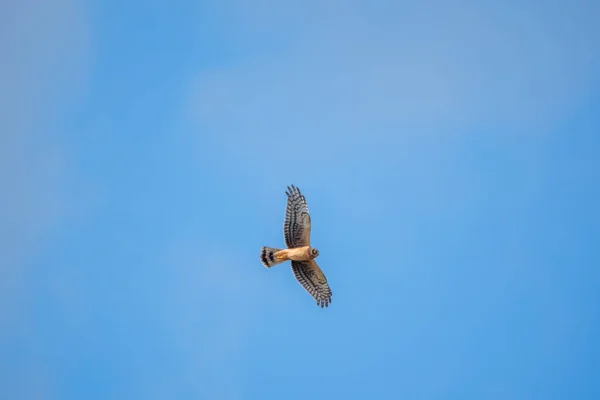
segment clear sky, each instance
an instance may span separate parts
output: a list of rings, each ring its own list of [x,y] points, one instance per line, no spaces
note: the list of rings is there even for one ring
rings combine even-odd
[[[0,399],[600,399],[600,241],[600,3],[592,1],[278,1],[272,0],[152,1],[9,0],[0,2]],[[333,291],[332,306],[321,310],[295,280],[288,263],[266,270],[258,260],[261,245],[281,247],[286,185],[296,184],[306,195],[313,222],[312,241]]]

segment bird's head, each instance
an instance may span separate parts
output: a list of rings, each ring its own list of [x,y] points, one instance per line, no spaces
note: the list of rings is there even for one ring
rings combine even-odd
[[[310,250],[310,254],[312,258],[316,258],[319,254],[319,251],[315,248],[311,248]]]

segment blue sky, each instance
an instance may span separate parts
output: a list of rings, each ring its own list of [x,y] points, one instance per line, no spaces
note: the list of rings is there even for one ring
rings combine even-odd
[[[0,3],[0,107],[0,251],[0,397],[10,399],[161,399],[184,398],[228,399],[383,398],[430,399],[596,399],[600,394],[599,302],[600,150],[600,5],[590,1],[421,2],[255,1],[156,2],[10,0]],[[312,240],[334,293],[332,306],[319,309],[293,278],[289,264],[266,270],[257,259],[261,245],[281,246],[286,187],[295,183],[307,197],[313,221]]]

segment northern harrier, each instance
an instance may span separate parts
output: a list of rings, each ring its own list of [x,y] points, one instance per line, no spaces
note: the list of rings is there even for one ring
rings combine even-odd
[[[286,214],[284,224],[284,238],[287,249],[262,247],[260,257],[261,262],[268,268],[291,259],[291,267],[296,279],[321,307],[328,306],[331,302],[332,292],[322,271],[314,260],[319,254],[318,250],[310,246],[311,221],[305,197],[293,184],[286,192],[287,198]]]

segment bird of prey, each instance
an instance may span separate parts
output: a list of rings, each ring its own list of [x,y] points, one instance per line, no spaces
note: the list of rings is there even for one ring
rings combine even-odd
[[[267,269],[290,259],[293,273],[296,279],[303,287],[316,301],[318,306],[327,307],[331,301],[332,293],[325,276],[314,259],[319,255],[319,250],[310,246],[311,221],[305,196],[293,185],[286,190],[287,200],[286,212],[283,230],[286,249],[266,247],[261,247],[260,260]]]

